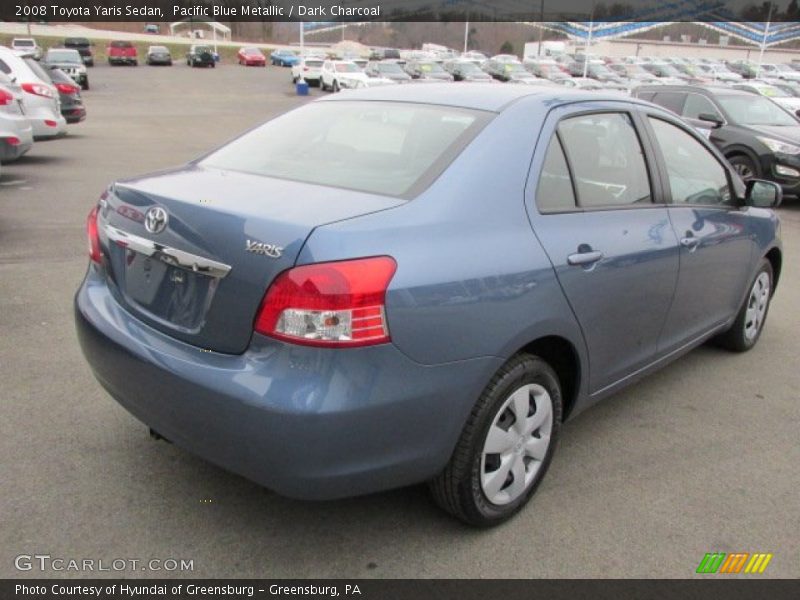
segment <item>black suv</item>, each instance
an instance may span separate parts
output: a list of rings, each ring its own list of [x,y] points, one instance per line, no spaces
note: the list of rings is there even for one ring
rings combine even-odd
[[[74,49],[78,51],[84,64],[89,67],[94,66],[94,60],[90,42],[87,38],[79,37],[69,37],[64,39],[63,46],[66,48]]]
[[[688,122],[700,130],[719,148],[743,179],[759,178],[768,179],[779,183],[787,194],[797,195],[800,191],[800,120],[795,116],[765,97],[748,92],[725,87],[707,86],[656,85],[652,86],[640,86],[633,91],[634,96],[662,106],[681,116]]]

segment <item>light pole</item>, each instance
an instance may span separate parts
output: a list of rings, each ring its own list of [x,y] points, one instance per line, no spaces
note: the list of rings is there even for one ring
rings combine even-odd
[[[539,28],[539,36],[537,52],[537,56],[541,56],[542,52],[543,37],[544,29],[543,31],[544,8],[544,4],[545,0],[541,0],[540,5],[540,10],[539,17],[540,15]]]
[[[760,50],[758,64],[756,74],[756,78],[759,78],[762,65],[763,61],[764,54],[769,32],[770,27],[771,17],[773,6],[772,2],[770,0],[766,24]]]

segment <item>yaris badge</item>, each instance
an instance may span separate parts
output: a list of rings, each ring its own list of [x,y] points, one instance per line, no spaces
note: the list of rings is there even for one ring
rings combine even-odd
[[[273,258],[279,258],[282,256],[283,248],[274,244],[270,244],[254,240],[247,239],[246,242],[246,251],[248,252]]]

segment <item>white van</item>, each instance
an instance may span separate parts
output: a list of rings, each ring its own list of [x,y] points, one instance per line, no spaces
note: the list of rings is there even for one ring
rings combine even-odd
[[[58,91],[52,84],[48,76],[34,60],[22,58],[9,48],[0,46],[0,71],[8,75],[11,80],[22,89],[26,114],[32,124],[34,138],[39,139],[53,138],[66,134],[66,122],[60,111],[60,103]]]

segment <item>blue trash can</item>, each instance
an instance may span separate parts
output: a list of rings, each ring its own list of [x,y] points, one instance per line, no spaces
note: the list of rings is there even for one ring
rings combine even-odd
[[[309,85],[305,80],[301,80],[296,83],[296,92],[298,96],[309,96]]]

